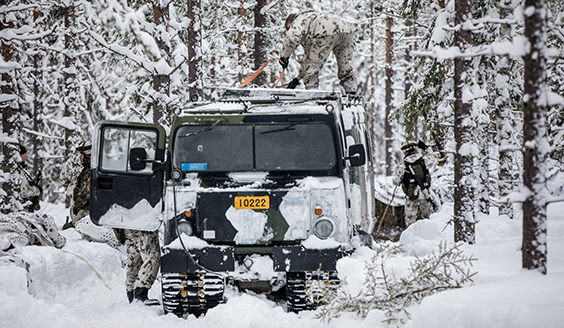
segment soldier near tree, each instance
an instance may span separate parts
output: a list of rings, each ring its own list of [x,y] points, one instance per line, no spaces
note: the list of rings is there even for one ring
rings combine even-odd
[[[63,166],[60,179],[70,186],[73,186],[70,213],[71,221],[64,224],[63,229],[73,228],[80,233],[83,238],[92,241],[106,243],[116,249],[120,250],[122,243],[118,238],[118,233],[111,228],[98,226],[93,223],[90,218],[90,188],[91,172],[90,168],[91,150],[91,142],[87,141],[82,143],[77,147],[76,152],[67,161]],[[77,153],[79,161],[77,161],[77,157]]]
[[[420,141],[418,143],[408,142],[401,147],[404,154],[404,164],[394,178],[393,183],[398,186],[401,185],[405,196],[405,219],[406,227],[408,227],[419,219],[427,219],[430,217],[431,207],[435,208],[439,207],[431,192],[431,176],[428,169],[433,163],[434,159],[434,155],[431,149],[424,142]],[[417,150],[418,147],[424,154],[420,154]]]
[[[20,195],[23,198],[24,210],[28,212],[32,213],[40,209],[40,201],[43,191],[43,190],[39,183],[42,178],[42,173],[39,169],[35,178],[28,172],[27,160],[28,156],[26,147],[20,144],[20,152],[19,150],[21,161],[19,164],[21,179]]]

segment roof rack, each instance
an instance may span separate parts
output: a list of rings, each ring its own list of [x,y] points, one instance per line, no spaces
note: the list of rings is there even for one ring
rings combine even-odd
[[[251,89],[227,89],[219,100],[221,102],[239,102],[262,103],[292,102],[296,102],[328,100],[336,100],[342,97],[340,92],[302,90],[253,88]]]

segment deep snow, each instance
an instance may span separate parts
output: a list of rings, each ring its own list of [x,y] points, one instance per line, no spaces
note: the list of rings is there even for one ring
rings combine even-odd
[[[37,293],[35,297],[27,292],[25,270],[14,265],[0,267],[0,327],[73,327],[204,327],[208,328],[271,327],[385,327],[383,312],[372,310],[364,320],[352,314],[345,314],[327,324],[316,318],[316,312],[286,313],[282,306],[266,299],[263,295],[242,294],[230,288],[227,292],[228,301],[199,318],[193,316],[183,319],[171,314],[165,316],[161,307],[146,307],[140,304],[128,304],[124,290],[125,270],[122,266],[122,254],[108,245],[85,241],[72,229],[62,231],[68,242],[62,250],[51,247],[26,246],[22,255],[31,266],[30,271]],[[436,328],[475,327],[486,328],[508,327],[555,328],[564,326],[564,203],[555,203],[548,207],[548,272],[547,276],[521,269],[521,220],[493,215],[479,217],[477,228],[477,245],[463,245],[466,254],[476,257],[472,270],[479,272],[474,278],[474,286],[443,292],[424,299],[422,303],[408,309],[412,317],[404,327],[431,327]],[[404,272],[414,255],[423,256],[437,249],[442,239],[452,244],[453,225],[446,226],[452,215],[452,207],[447,204],[440,213],[431,215],[431,220],[419,221],[404,232],[400,241],[409,254],[390,263],[398,273]],[[366,247],[357,250],[352,256],[339,261],[338,266],[341,278],[345,278],[352,293],[358,291],[364,281],[363,271],[365,261],[370,260],[374,252]],[[68,211],[63,206],[44,203],[41,212],[54,216],[59,227],[63,224]],[[158,280],[148,294],[151,298],[160,298],[160,285]],[[101,280],[88,264],[101,275]]]

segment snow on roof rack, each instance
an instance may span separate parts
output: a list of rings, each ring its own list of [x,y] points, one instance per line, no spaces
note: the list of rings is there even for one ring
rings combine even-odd
[[[313,90],[274,89],[257,88],[253,88],[251,89],[227,89],[219,101],[224,102],[281,102],[288,101],[293,102],[297,101],[320,100],[336,100],[342,97],[340,92]]]

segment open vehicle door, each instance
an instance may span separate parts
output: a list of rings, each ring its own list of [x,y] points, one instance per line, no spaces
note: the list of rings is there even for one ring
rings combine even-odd
[[[90,215],[93,222],[99,225],[136,230],[153,231],[159,227],[162,209],[163,186],[165,170],[165,147],[166,131],[159,125],[153,124],[105,122],[97,123],[92,151],[91,170],[91,186]]]

